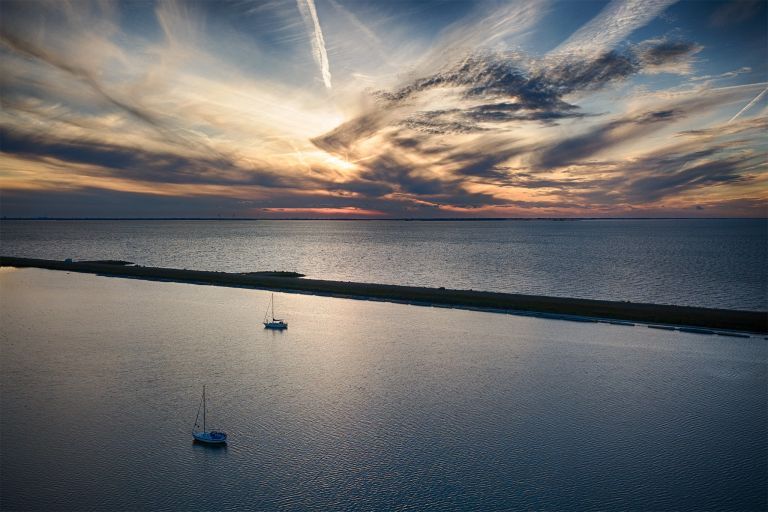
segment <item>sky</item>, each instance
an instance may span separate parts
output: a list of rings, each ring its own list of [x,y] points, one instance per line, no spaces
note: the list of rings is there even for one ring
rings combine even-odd
[[[499,217],[768,217],[768,3],[762,0],[690,1],[660,0],[566,1],[361,0],[73,1],[1,1],[0,15],[0,215],[10,217],[417,218]]]

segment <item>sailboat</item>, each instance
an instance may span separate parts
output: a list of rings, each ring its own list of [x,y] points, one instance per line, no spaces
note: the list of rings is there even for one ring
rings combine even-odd
[[[192,434],[195,440],[203,443],[212,444],[223,444],[227,442],[227,435],[225,432],[216,430],[207,430],[206,425],[206,401],[205,384],[203,387],[203,392],[200,406],[199,406]],[[203,414],[203,423],[202,430],[199,430],[200,426],[198,423],[201,407]]]
[[[265,314],[264,322],[263,323],[266,329],[270,329],[279,330],[287,329],[288,325],[284,320],[279,319],[275,318],[274,313],[274,294],[272,294],[270,303],[270,307]],[[271,320],[268,319],[271,317]]]

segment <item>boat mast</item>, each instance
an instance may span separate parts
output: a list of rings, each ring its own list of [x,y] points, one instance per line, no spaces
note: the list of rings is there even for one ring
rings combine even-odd
[[[196,431],[200,428],[198,422],[200,414],[200,411],[203,406],[203,397],[201,397],[201,398],[195,420],[193,430]]]
[[[205,390],[205,386],[204,384],[203,393],[203,420],[204,424],[203,427],[203,432],[206,432],[206,403]]]
[[[272,298],[270,304],[272,305],[269,307],[265,313],[264,321],[265,325],[268,321],[270,312],[270,307],[272,307],[273,301],[272,303]]]

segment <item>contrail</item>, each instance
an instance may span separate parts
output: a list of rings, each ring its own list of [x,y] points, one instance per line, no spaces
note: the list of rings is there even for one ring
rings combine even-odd
[[[761,99],[768,91],[768,87],[767,87],[761,92],[751,101],[736,114],[729,120],[727,124],[731,123],[738,118],[741,114],[745,112],[749,109]]]
[[[329,70],[329,64],[323,36],[314,2],[314,0],[297,0],[297,4],[300,12],[306,24],[309,26],[311,21],[313,29],[313,36],[311,39],[314,59],[320,68],[324,83],[326,88],[331,89],[331,74]]]

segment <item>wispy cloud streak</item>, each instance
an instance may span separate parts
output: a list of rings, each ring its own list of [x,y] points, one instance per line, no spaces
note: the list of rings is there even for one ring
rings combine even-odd
[[[594,18],[567,39],[550,53],[554,56],[586,56],[598,54],[609,50],[635,30],[645,25],[655,18],[665,9],[676,2],[676,0],[615,0],[607,6]]]
[[[296,0],[299,10],[307,25],[311,27],[312,35],[310,36],[313,52],[313,56],[320,69],[325,87],[331,90],[331,75],[329,67],[329,63],[323,35],[316,9],[314,0]]]
[[[347,19],[348,23],[358,32],[362,34],[370,47],[378,55],[382,62],[394,69],[396,66],[387,54],[385,45],[379,36],[353,13],[335,0],[329,0],[330,4]]]

